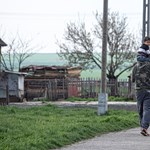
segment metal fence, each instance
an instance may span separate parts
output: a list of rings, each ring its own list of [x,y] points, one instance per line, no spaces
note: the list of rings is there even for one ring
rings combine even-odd
[[[78,79],[32,79],[26,79],[25,82],[25,97],[29,100],[31,100],[35,98],[39,99],[44,98],[54,101],[55,100],[61,99],[65,99],[71,97],[93,98],[97,98],[99,93],[100,93],[101,82],[100,79],[92,78],[82,78]],[[132,97],[132,85],[130,81],[131,80],[118,80],[117,82],[114,80],[110,81],[107,81],[107,92],[109,96],[117,96]]]

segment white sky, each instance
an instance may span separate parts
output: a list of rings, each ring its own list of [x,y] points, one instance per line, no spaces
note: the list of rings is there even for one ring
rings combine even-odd
[[[75,22],[81,20],[83,20],[90,29],[94,20],[93,12],[97,11],[99,12],[103,12],[103,0],[0,0],[0,37],[3,31],[9,36],[11,34],[15,35],[17,32],[23,36],[27,39],[32,37],[37,44],[45,47],[39,52],[46,52],[50,53],[58,51],[58,47],[55,43],[57,39],[61,39],[62,36],[66,27],[66,24],[70,22],[70,21]],[[128,24],[130,28],[134,32],[142,28],[143,0],[108,0],[108,6],[111,11],[116,11],[122,14],[128,18]],[[3,39],[7,43],[8,39]]]

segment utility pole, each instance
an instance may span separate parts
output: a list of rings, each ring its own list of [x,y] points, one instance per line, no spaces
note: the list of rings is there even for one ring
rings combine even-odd
[[[145,36],[150,36],[150,0],[143,0],[143,24],[142,39],[142,43]]]
[[[107,104],[108,96],[106,92],[107,83],[106,78],[106,71],[107,55],[107,37],[108,31],[107,27],[108,19],[108,0],[103,0],[103,32],[102,47],[102,62],[101,77],[101,87],[100,92],[98,98],[98,115],[102,115],[106,113],[108,108]]]

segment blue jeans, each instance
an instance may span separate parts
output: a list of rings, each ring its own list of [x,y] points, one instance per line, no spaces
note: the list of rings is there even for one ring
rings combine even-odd
[[[148,129],[149,128],[150,120],[150,91],[146,90],[137,90],[136,93],[137,105],[139,116],[140,122],[140,126],[145,129]]]

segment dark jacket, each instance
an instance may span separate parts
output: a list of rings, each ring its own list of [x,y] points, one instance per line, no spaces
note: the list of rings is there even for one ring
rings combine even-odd
[[[150,62],[137,62],[137,63],[133,68],[131,78],[133,80],[131,81],[135,83],[135,89],[139,90],[142,89],[146,89],[150,90]]]

